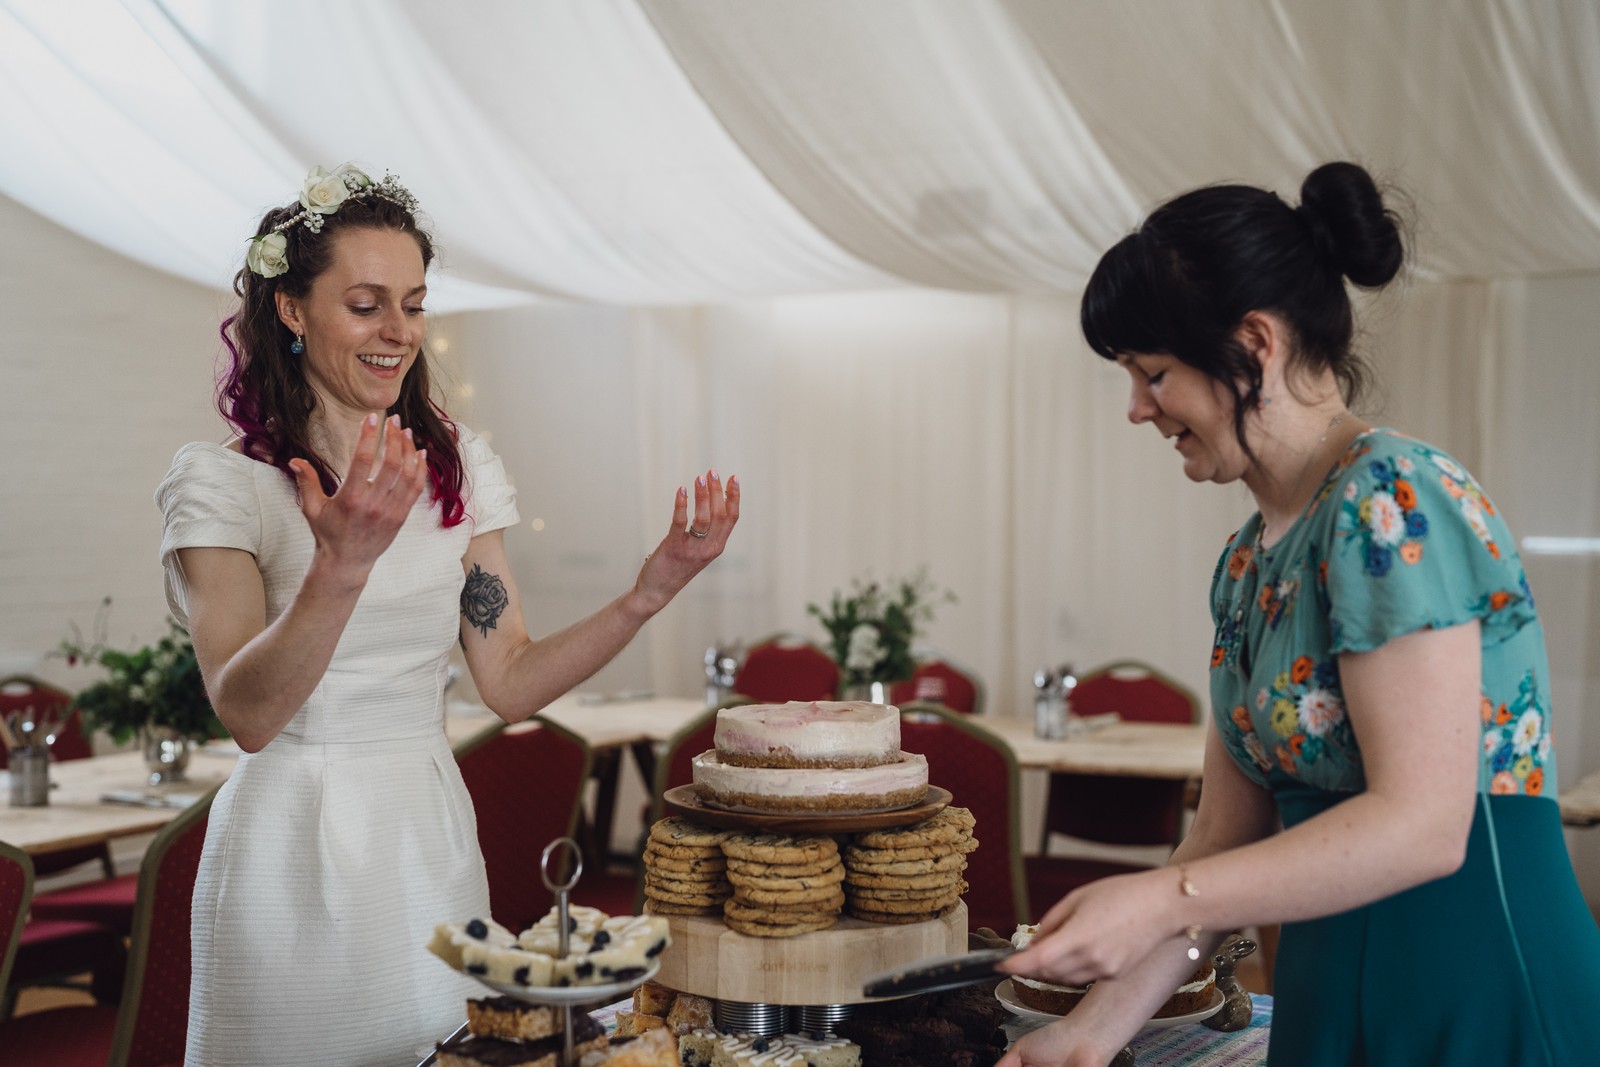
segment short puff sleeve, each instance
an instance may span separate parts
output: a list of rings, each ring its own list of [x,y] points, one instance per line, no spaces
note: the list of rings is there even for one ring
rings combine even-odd
[[[1370,651],[1396,637],[1426,628],[1443,629],[1480,619],[1485,648],[1499,644],[1536,619],[1531,594],[1508,527],[1474,478],[1449,456],[1420,441],[1387,432],[1374,432],[1341,479],[1325,576],[1333,653]]]
[[[191,442],[177,451],[168,473],[156,490],[155,503],[162,513],[164,525],[160,556],[165,575],[165,590],[169,608],[180,623],[187,626],[186,585],[177,551],[184,548],[217,547],[238,549],[258,555],[262,536],[261,508],[255,481],[256,461],[215,444]]]
[[[516,490],[508,478],[501,460],[482,437],[465,427],[459,427],[458,445],[468,485],[467,513],[474,523],[474,535],[514,526],[520,521],[516,503]]]

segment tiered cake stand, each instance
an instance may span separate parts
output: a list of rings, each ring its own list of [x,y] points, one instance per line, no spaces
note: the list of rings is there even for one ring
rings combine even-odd
[[[470,976],[495,992],[530,1003],[560,1007],[563,1013],[563,1038],[562,1067],[575,1067],[577,1060],[574,1050],[573,1008],[608,1004],[618,1000],[658,974],[662,959],[656,958],[644,973],[625,982],[564,987],[528,987],[498,983],[479,975]],[[583,866],[580,848],[573,839],[562,837],[548,844],[541,855],[541,877],[545,885],[555,896],[558,921],[558,958],[567,956],[569,949],[569,895],[582,875]],[[567,879],[558,883],[552,876],[552,859],[556,849],[566,847],[572,854],[573,870]],[[417,1067],[430,1067],[436,1059],[436,1052],[423,1060]],[[455,1038],[467,1028],[464,1023],[450,1038]]]
[[[967,951],[967,910],[964,902],[940,919],[901,925],[871,923],[844,916],[827,929],[787,938],[761,938],[741,934],[725,926],[720,918],[667,916],[673,943],[662,953],[657,980],[670,988],[713,999],[717,1024],[763,1037],[799,1030],[817,1038],[830,1037],[833,1025],[866,999],[862,990],[866,979],[929,959]],[[924,803],[895,811],[859,813],[831,812],[815,816],[757,814],[710,807],[699,802],[690,785],[666,791],[663,798],[667,806],[685,817],[721,827],[790,834],[846,834],[915,824],[941,811],[953,798],[947,790],[932,786]]]

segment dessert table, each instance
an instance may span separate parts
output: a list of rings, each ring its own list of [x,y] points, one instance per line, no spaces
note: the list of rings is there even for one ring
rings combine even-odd
[[[1199,1024],[1193,1024],[1141,1031],[1130,1043],[1135,1055],[1136,1067],[1261,1067],[1265,1064],[1274,1000],[1269,996],[1251,994],[1253,1008],[1251,1022],[1245,1029],[1229,1033],[1219,1033]],[[1008,1038],[1013,1041],[1040,1025],[1029,1021],[1016,1020],[1005,1025]]]

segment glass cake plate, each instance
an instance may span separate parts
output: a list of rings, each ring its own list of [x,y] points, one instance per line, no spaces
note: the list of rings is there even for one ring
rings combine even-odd
[[[1214,1015],[1222,1009],[1226,998],[1220,989],[1213,989],[1213,995],[1206,1006],[1196,1011],[1180,1015],[1150,1019],[1143,1024],[1142,1030],[1160,1029],[1199,1022]],[[1006,979],[996,987],[995,996],[1007,1009],[1020,1018],[1031,1023],[1046,1024],[1059,1020],[1063,1016],[1052,1013],[1040,1011],[1023,1004],[1016,998],[1011,979]]]
[[[699,798],[694,785],[681,785],[668,790],[662,795],[666,806],[687,817],[722,829],[744,829],[778,833],[849,833],[911,825],[931,817],[949,805],[953,796],[947,789],[930,785],[924,799],[917,804],[894,809],[850,810],[780,813],[735,809],[707,803]]]
[[[497,982],[480,975],[468,975],[497,993],[535,1004],[561,1006],[603,1005],[615,1002],[655,976],[660,967],[660,959],[652,959],[645,973],[621,982],[567,986],[526,986]]]

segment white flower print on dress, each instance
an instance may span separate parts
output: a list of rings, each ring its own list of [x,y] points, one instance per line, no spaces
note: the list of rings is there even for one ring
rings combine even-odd
[[[1387,545],[1397,544],[1405,537],[1406,524],[1403,512],[1391,494],[1380,490],[1373,493],[1371,497],[1371,513],[1369,524],[1375,542]]]
[[[1313,737],[1322,737],[1345,717],[1341,698],[1328,690],[1320,688],[1312,688],[1299,699],[1297,710],[1298,722],[1306,734]]]
[[[1529,709],[1521,716],[1514,727],[1512,741],[1515,753],[1520,756],[1527,756],[1538,742],[1543,729],[1543,720],[1538,711]]]
[[[1459,466],[1447,457],[1436,452],[1432,452],[1429,457],[1437,467],[1458,481],[1466,479],[1467,475]]]

